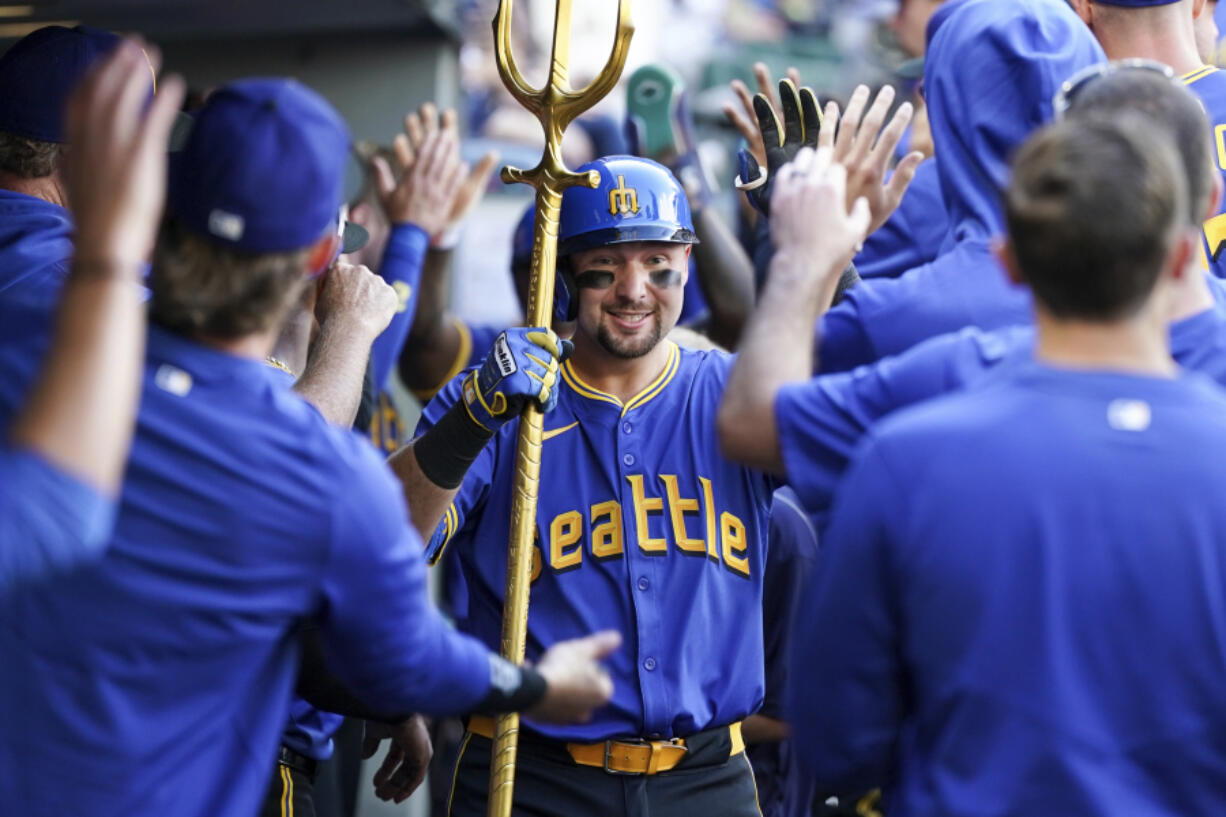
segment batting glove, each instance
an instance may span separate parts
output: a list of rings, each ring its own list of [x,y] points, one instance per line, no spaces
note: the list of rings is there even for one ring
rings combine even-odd
[[[753,102],[765,148],[768,167],[764,171],[747,149],[738,152],[739,172],[735,186],[745,192],[751,204],[768,218],[772,178],[804,147],[816,147],[822,119],[818,102],[812,90],[808,88],[797,89],[790,79],[783,79],[778,83],[784,120],[781,124],[769,101],[760,93],[755,95]]]
[[[544,328],[518,328],[505,331],[497,339],[481,366],[470,374],[463,383],[463,399],[471,418],[483,428],[492,433],[508,421],[518,417],[529,400],[536,401],[544,412],[552,410],[557,402],[556,384],[559,364],[569,357],[573,347],[570,341],[562,340],[552,331]]]

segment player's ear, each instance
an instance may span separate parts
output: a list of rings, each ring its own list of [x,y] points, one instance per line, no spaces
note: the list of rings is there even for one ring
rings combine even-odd
[[[1007,238],[994,238],[991,246],[992,252],[1004,270],[1009,281],[1018,285],[1025,285],[1026,281],[1019,264],[1011,241]]]
[[[372,208],[370,204],[364,201],[360,201],[349,208],[347,220],[364,227],[369,224],[372,213]]]
[[[333,232],[321,238],[310,247],[307,256],[305,275],[309,278],[317,277],[328,269],[336,259],[338,253],[341,248],[341,237]]]
[[[1069,0],[1070,4],[1077,15],[1088,26],[1093,26],[1093,14],[1092,3],[1088,0]]]
[[[1201,249],[1202,232],[1195,230],[1185,230],[1175,242],[1168,256],[1167,265],[1165,272],[1166,276],[1174,280],[1182,280],[1187,274],[1197,254]],[[1200,267],[1198,264],[1196,273],[1199,274]]]
[[[1211,190],[1210,199],[1202,221],[1209,221],[1218,215],[1224,189],[1224,184],[1220,173],[1214,172],[1210,175],[1212,175],[1213,182]]]
[[[1192,8],[1193,14],[1193,19],[1199,19],[1208,5],[1207,0],[1194,0]]]

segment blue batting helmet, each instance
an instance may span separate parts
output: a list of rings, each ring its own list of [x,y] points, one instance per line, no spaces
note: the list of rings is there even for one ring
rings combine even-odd
[[[628,156],[610,156],[593,161],[579,168],[579,172],[595,170],[600,174],[600,184],[595,188],[580,186],[568,188],[564,194],[561,207],[558,252],[560,258],[578,251],[609,244],[650,241],[690,244],[697,243],[688,200],[681,185],[667,168],[651,160]]]

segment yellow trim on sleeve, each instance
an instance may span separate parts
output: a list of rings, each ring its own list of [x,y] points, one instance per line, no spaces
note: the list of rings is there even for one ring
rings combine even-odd
[[[1190,84],[1211,74],[1218,70],[1215,66],[1209,65],[1205,65],[1182,76],[1181,79],[1185,84]]]
[[[457,317],[452,317],[452,323],[460,335],[460,341],[456,356],[447,373],[440,382],[431,388],[412,390],[413,395],[423,404],[430,400],[448,383],[465,368],[466,364],[471,356],[473,343],[471,330],[466,323]]]
[[[432,566],[436,565],[445,551],[447,546],[458,530],[458,511],[453,501],[445,511],[441,523],[444,527],[444,538],[440,544],[438,549],[429,561],[428,564]]]

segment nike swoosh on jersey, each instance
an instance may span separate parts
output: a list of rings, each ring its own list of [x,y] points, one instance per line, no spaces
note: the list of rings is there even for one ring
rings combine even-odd
[[[577,421],[569,425],[552,430],[543,432],[542,437],[542,442],[549,440],[573,428],[578,425],[578,421]]]

